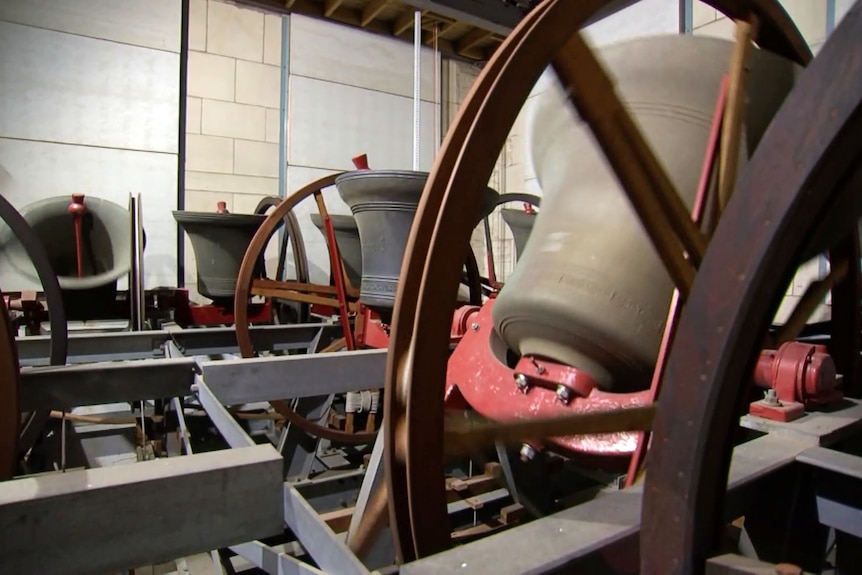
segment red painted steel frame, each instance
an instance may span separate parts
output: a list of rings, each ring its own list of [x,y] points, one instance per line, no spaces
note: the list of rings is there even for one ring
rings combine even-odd
[[[188,289],[178,289],[173,292],[172,305],[174,312],[174,319],[180,326],[200,326],[231,325],[235,323],[232,308],[225,308],[214,304],[204,305],[193,305],[189,298]],[[272,323],[272,312],[271,301],[268,297],[263,303],[249,304],[248,323]]]
[[[499,422],[551,417],[574,413],[582,413],[648,405],[650,401],[649,390],[633,393],[608,393],[591,386],[586,397],[575,395],[568,405],[560,401],[554,388],[536,384],[524,394],[515,382],[515,371],[499,360],[492,347],[494,327],[491,315],[495,299],[491,299],[470,317],[470,325],[449,360],[445,399],[448,408],[461,409],[469,406],[484,416]],[[629,456],[636,448],[637,436],[632,431],[597,435],[549,438],[549,441],[570,451],[587,455]],[[578,371],[558,364],[553,368],[560,374]],[[537,359],[550,376],[553,363]],[[572,389],[580,389],[580,384],[573,384]],[[499,341],[501,350],[504,345]]]

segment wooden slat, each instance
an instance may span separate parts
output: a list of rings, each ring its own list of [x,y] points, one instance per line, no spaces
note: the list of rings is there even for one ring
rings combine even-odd
[[[489,31],[475,28],[457,40],[456,46],[456,52],[460,54],[467,52],[482,42],[492,37],[493,33]]]
[[[363,9],[360,22],[360,26],[364,28],[380,14],[386,7],[389,1],[390,0],[373,0]]]
[[[324,7],[324,16],[328,18],[331,17],[334,12],[338,9],[342,2],[342,0],[325,0]]]
[[[392,28],[392,34],[395,36],[399,36],[405,33],[413,27],[415,9],[410,8],[403,13],[395,22]],[[427,14],[428,10],[422,10],[421,13],[424,17]]]

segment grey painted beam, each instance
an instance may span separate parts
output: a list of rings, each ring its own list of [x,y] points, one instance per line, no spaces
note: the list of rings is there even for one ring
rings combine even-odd
[[[189,394],[194,378],[195,363],[193,359],[155,359],[131,362],[109,362],[94,364],[51,367],[26,368],[21,371],[20,397],[19,402],[21,411],[30,411],[44,409],[66,409],[79,406],[175,397]]]
[[[262,401],[324,395],[342,392],[379,388],[384,386],[386,349],[375,349],[316,354],[199,362],[205,383],[225,406]]]
[[[234,352],[238,349],[235,330],[231,328],[204,328],[171,331],[167,330],[156,330],[133,332],[84,334],[69,335],[68,363],[86,363],[110,360],[144,359],[163,356],[162,346],[168,341],[174,341],[186,355],[207,355]],[[333,324],[299,324],[293,325],[255,326],[249,329],[254,348],[260,351],[280,351],[290,349],[305,349],[312,340],[320,334],[324,338],[341,336],[341,328]],[[48,356],[50,349],[50,336],[30,336],[16,339],[20,363],[25,366],[48,365]]]
[[[293,486],[289,484],[284,484],[284,520],[294,533],[301,544],[324,572],[341,575],[369,575],[369,571],[348,548],[340,536],[336,535],[320,516]]]
[[[255,446],[111,467],[52,474],[0,483],[0,564],[3,572],[20,575],[52,573],[102,574],[167,561],[281,533],[283,529],[281,456],[271,446]]]
[[[554,569],[572,569],[590,559],[597,550],[636,540],[640,528],[642,489],[640,485],[624,490],[609,489],[601,492],[596,498],[585,503],[481,540],[402,566],[399,573],[403,575],[426,575],[446,573],[501,575],[548,572]],[[738,446],[734,452],[728,485],[730,498],[727,507],[731,512],[738,510],[738,495],[744,495],[752,485],[772,472],[792,464],[798,454],[805,450],[810,444],[792,437],[768,435]],[[506,557],[506,562],[499,562],[498,557]]]

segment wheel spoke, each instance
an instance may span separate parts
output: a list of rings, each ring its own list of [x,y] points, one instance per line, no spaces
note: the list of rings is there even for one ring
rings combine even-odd
[[[269,240],[283,221],[299,202],[318,191],[333,185],[338,174],[326,176],[305,186],[281,202],[267,217],[258,229],[248,247],[241,263],[237,279],[234,301],[234,320],[238,346],[243,357],[254,357],[254,351],[248,327],[248,302],[251,296],[251,290],[258,262]]]
[[[723,119],[718,176],[718,216],[725,208],[735,188],[744,115],[749,56],[753,48],[752,42],[756,33],[757,21],[756,16],[751,16],[751,21],[738,20],[736,24],[736,40],[731,60],[726,108]]]

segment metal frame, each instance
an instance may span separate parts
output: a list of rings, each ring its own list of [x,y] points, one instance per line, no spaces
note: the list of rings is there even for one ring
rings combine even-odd
[[[374,451],[360,492],[361,470],[330,478],[284,482],[284,460],[273,446],[256,444],[224,406],[266,400],[279,395],[292,398],[313,397],[378,385],[382,381],[386,350],[265,357],[245,360],[178,357],[179,352],[227,349],[226,329],[205,329],[125,334],[73,336],[71,348],[79,360],[105,348],[115,356],[137,355],[138,361],[26,368],[22,372],[22,398],[27,406],[45,408],[162,397],[195,396],[231,448],[216,452],[168,458],[131,465],[27,477],[0,484],[0,524],[9,525],[0,546],[0,563],[13,565],[16,573],[27,573],[36,568],[60,572],[71,567],[102,572],[162,561],[227,547],[270,574],[367,573],[381,564],[379,558],[367,566],[349,551],[342,536],[333,532],[316,511],[357,497],[361,509],[373,485],[380,481],[381,448]],[[589,502],[399,568],[405,574],[464,572],[499,575],[586,566],[607,560],[609,550],[621,550],[635,543],[639,532],[642,486],[622,490],[607,488]],[[742,425],[767,434],[736,447],[731,473],[727,517],[734,517],[759,496],[757,490],[778,473],[799,464],[835,476],[836,466],[853,471],[860,460],[824,448],[861,431],[862,403],[848,400],[845,408],[829,413],[816,413],[786,425],[743,417]],[[858,511],[844,503],[826,485],[817,491],[817,503],[826,524],[845,529],[858,518]],[[308,349],[318,334],[330,330],[337,335],[337,325],[301,326],[257,328],[261,339],[287,338],[294,349]],[[258,540],[281,533],[286,524],[318,567]],[[68,521],[56,522],[57,528],[25,519],[58,513],[72,521],[87,521],[87,529],[68,530]],[[20,343],[31,361],[47,350],[47,338],[27,338]],[[164,530],[152,515],[155,495],[172,520],[173,530]],[[505,490],[484,494],[492,499],[505,495]],[[95,559],[91,549],[105,549]],[[458,502],[450,505],[450,512],[458,512]]]
[[[66,362],[74,364],[107,361],[134,360],[164,357],[164,347],[170,340],[187,356],[198,356],[237,353],[236,332],[231,328],[206,328],[202,329],[169,329],[132,332],[104,333],[70,335],[68,339],[68,356]],[[311,342],[317,338],[324,343],[339,336],[341,329],[337,323],[253,326],[249,330],[256,349],[265,352],[274,352],[294,350],[307,350]],[[48,365],[51,336],[29,336],[16,339],[20,364],[27,367]]]

